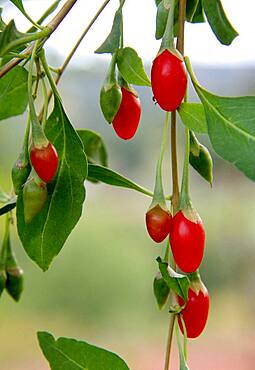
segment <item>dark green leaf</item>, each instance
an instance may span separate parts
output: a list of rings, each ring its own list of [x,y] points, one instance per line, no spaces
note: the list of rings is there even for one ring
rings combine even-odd
[[[158,6],[162,0],[155,0],[156,7],[157,6]]]
[[[56,341],[53,336],[46,332],[39,332],[38,337],[39,343],[44,355],[48,361],[52,370],[129,370],[128,366],[125,363],[118,355],[106,350],[87,343],[87,342],[77,340],[69,338],[58,338]]]
[[[232,42],[238,35],[237,31],[233,27],[229,21],[225,13],[222,5],[220,0],[204,0],[204,10],[208,21],[210,25],[212,30],[217,38],[222,44],[226,45],[230,45]]]
[[[185,302],[188,300],[188,291],[190,284],[190,282],[187,276],[183,275],[180,274],[174,271],[168,264],[168,263],[161,261],[163,260],[159,257],[158,256],[157,261],[159,265],[159,269],[163,277],[169,288],[173,291],[179,296],[183,298]]]
[[[6,25],[2,19],[2,15],[1,17],[3,9],[1,7],[0,9],[0,31],[4,31],[3,30],[6,26]]]
[[[79,129],[77,132],[83,144],[86,155],[89,163],[95,164],[99,164],[106,167],[108,166],[108,157],[105,145],[100,135],[94,131],[88,130]],[[94,183],[99,181],[98,180],[94,178],[90,178],[88,175],[87,180],[94,182]]]
[[[198,133],[207,133],[207,126],[205,114],[203,105],[199,103],[182,103],[178,109],[178,112],[181,118],[183,123],[190,129]]]
[[[212,145],[217,154],[234,165],[247,176],[255,182],[255,167],[254,163],[255,153],[255,116],[254,112],[255,102],[255,97],[251,96],[241,97],[223,97],[214,95],[196,84],[195,87],[204,106],[208,129],[208,134]]]
[[[103,43],[103,44],[94,52],[99,54],[106,53],[113,53],[119,48],[122,29],[122,25],[123,19],[122,10],[123,4],[120,4],[120,8],[116,11],[111,31],[104,42]]]
[[[72,126],[65,112],[59,99],[55,97],[54,109],[46,124],[45,131],[48,138],[54,145],[57,150],[59,158],[59,167],[54,182],[48,185],[48,200],[40,213],[27,225],[24,220],[24,213],[23,198],[21,194],[18,198],[17,207],[17,216],[18,232],[24,248],[29,256],[33,260],[44,270],[48,268],[52,260],[60,251],[69,235],[81,216],[83,203],[85,198],[85,194],[84,181],[87,176],[87,161],[80,138]]]
[[[101,182],[105,183],[109,185],[126,188],[135,190],[139,192],[149,196],[153,196],[152,192],[144,188],[130,180],[121,175],[114,171],[108,168],[97,165],[92,164],[88,164],[88,176],[89,178],[93,178]]]
[[[192,131],[190,131],[190,152],[189,161],[193,168],[207,181],[212,185],[213,177],[213,164],[211,156],[207,148],[199,142]]]
[[[154,295],[157,301],[160,310],[161,309],[165,306],[165,305],[169,296],[170,290],[169,286],[167,284],[160,273],[158,273],[154,279],[153,285]]]
[[[117,56],[117,62],[118,68],[121,74],[125,80],[129,83],[142,86],[151,86],[150,81],[144,69],[142,61],[135,50],[129,47],[119,50]]]
[[[0,216],[1,216],[7,213],[16,207],[16,198],[9,200],[4,206],[0,208]]]
[[[195,13],[192,19],[192,23],[202,23],[206,21],[204,14],[203,5],[202,0],[199,0],[198,5],[196,9]]]
[[[7,74],[0,79],[0,120],[6,119],[6,118],[22,114],[25,110],[28,103],[27,78],[28,74],[24,67],[17,66]]]
[[[163,1],[161,1],[158,6],[157,10],[156,21],[156,28],[155,37],[157,40],[162,38],[165,31],[169,10],[165,8]]]
[[[192,22],[194,16],[199,2],[199,0],[187,0],[186,7],[186,19],[188,22]]]

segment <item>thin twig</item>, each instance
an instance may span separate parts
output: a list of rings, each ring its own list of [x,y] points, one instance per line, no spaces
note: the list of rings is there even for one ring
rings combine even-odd
[[[54,83],[58,84],[64,72],[79,46],[90,29],[97,19],[104,9],[111,0],[106,0],[101,6],[98,10],[97,12],[88,25],[83,32],[70,52],[66,58],[62,66],[58,69],[57,76]],[[48,96],[48,103],[49,103],[52,97],[53,92],[50,89]],[[41,121],[43,113],[43,107],[39,115],[39,120]]]
[[[65,4],[63,6],[55,16],[48,24],[45,28],[50,30],[43,42],[45,42],[57,28],[62,21],[69,12],[77,0],[67,0]],[[32,52],[34,47],[34,44],[32,44],[23,51],[22,52],[23,58],[13,58],[0,69],[0,78],[2,77],[17,65],[25,58],[31,55]]]

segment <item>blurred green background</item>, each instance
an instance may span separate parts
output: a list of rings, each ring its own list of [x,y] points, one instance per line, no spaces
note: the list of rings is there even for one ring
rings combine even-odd
[[[132,370],[162,370],[168,325],[168,309],[160,312],[157,308],[152,289],[152,283],[157,270],[156,256],[163,254],[163,246],[155,245],[148,236],[145,227],[144,216],[151,199],[131,191],[86,183],[87,195],[82,218],[59,255],[45,274],[27,258],[15,232],[12,238],[19,261],[25,272],[25,289],[20,303],[16,304],[4,292],[0,304],[0,352],[1,370],[46,370],[49,366],[42,356],[36,340],[36,331],[47,330],[58,336],[76,337],[115,351],[125,359]],[[254,297],[255,233],[255,185],[234,168],[221,160],[212,152],[214,159],[214,181],[212,189],[191,168],[191,191],[193,202],[204,222],[206,230],[206,246],[204,259],[201,268],[201,275],[211,295],[211,308],[207,329],[199,339],[190,342],[189,363],[191,369],[198,370],[254,369],[255,357],[254,345],[255,303]],[[150,89],[138,88],[142,103],[143,111],[138,132],[132,141],[124,142],[117,138],[111,126],[104,122],[98,104],[99,91],[107,65],[103,63],[88,70],[82,69],[68,70],[60,85],[67,113],[75,127],[95,129],[104,137],[109,153],[110,167],[126,175],[140,184],[152,189],[154,185],[155,164],[159,150],[164,118],[164,114],[153,103]],[[206,68],[195,65],[195,69],[202,84],[212,90],[221,94],[250,94],[255,92],[250,82],[254,76],[254,70],[245,67],[221,68]],[[24,116],[2,122],[0,128],[0,185],[6,192],[10,187],[10,169],[18,154],[26,120]],[[171,193],[169,149],[165,161],[164,176],[166,193]],[[178,133],[179,144],[183,143],[183,128],[180,122]],[[174,346],[174,361],[177,365],[177,350]],[[210,146],[205,137],[200,137],[201,141]],[[1,219],[1,233],[3,236],[3,219]],[[180,150],[180,169],[182,165],[182,154]],[[196,98],[190,90],[191,99]]]

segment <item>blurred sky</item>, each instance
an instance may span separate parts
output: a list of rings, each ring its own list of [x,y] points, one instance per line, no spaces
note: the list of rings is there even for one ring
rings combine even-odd
[[[201,24],[195,25],[187,24],[186,41],[186,54],[190,56],[193,61],[205,64],[211,64],[215,65],[224,64],[254,64],[255,60],[254,33],[254,24],[255,0],[222,0],[222,3],[229,18],[236,29],[240,34],[229,47],[221,45],[215,37],[208,24]],[[159,42],[154,39],[156,9],[154,0],[127,0],[124,9],[125,45],[135,47],[142,58],[147,62],[152,60],[156,53],[159,47]],[[67,54],[83,30],[87,25],[104,0],[78,0],[73,9],[61,25],[48,42],[47,45],[53,49],[63,57]],[[72,63],[76,63],[83,64],[84,68],[88,67],[98,59],[107,58],[107,56],[97,55],[93,54],[94,50],[103,42],[110,30],[114,14],[119,2],[118,0],[111,0],[104,12],[93,27],[80,47]],[[31,1],[29,0],[25,2],[27,11],[36,19],[53,2],[46,0]],[[4,12],[3,18],[6,21],[14,17],[19,27],[24,30],[28,27],[28,23],[15,7],[11,4],[8,10]]]

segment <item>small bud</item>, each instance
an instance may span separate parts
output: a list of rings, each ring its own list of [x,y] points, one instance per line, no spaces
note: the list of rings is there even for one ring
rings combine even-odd
[[[17,267],[10,268],[6,270],[6,277],[7,275],[6,284],[6,290],[15,301],[19,301],[21,294],[23,290],[23,271],[20,267],[16,266]]]
[[[28,160],[27,160],[23,158],[21,154],[13,166],[12,171],[12,180],[14,188],[15,194],[19,194],[22,190],[23,186],[25,183],[31,171],[31,166]]]

